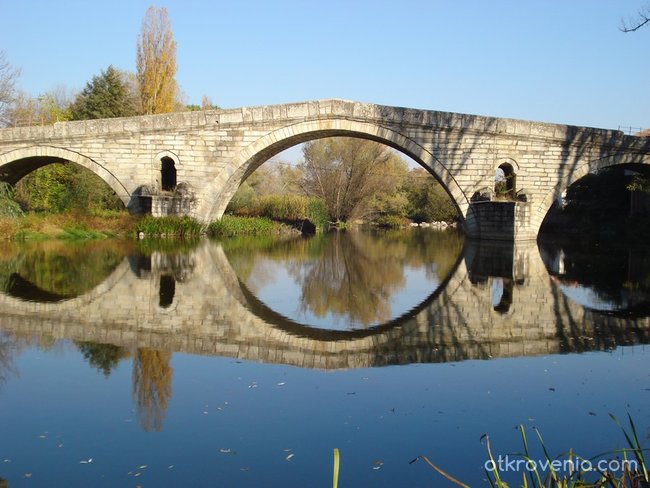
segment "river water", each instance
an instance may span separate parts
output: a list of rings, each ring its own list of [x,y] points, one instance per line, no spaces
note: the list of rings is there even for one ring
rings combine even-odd
[[[612,412],[626,427],[629,412],[645,445],[650,435],[650,350],[650,255],[645,248],[549,242],[514,244],[464,241],[457,233],[418,229],[395,233],[341,232],[305,238],[244,238],[183,244],[99,241],[80,244],[57,241],[2,245],[0,260],[0,475],[6,486],[332,486],[333,448],[340,451],[339,486],[453,486],[418,456],[424,456],[451,475],[473,486],[485,486],[486,433],[496,458],[523,450],[519,426],[525,429],[534,459],[544,460],[534,428],[540,432],[551,457],[572,449],[585,458],[627,446],[621,428],[608,416]],[[503,477],[520,481],[522,472],[504,465]]]

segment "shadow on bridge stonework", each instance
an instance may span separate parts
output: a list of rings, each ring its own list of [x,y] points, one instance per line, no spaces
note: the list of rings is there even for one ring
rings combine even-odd
[[[565,296],[545,267],[535,244],[500,244],[470,240],[464,253],[442,285],[409,313],[387,323],[361,331],[327,331],[311,329],[284,318],[259,302],[242,283],[234,271],[220,244],[204,242],[192,251],[171,256],[159,252],[147,257],[124,259],[103,283],[78,296],[57,301],[31,301],[5,293],[0,294],[0,331],[11,334],[117,345],[133,351],[143,348],[162,351],[224,356],[249,360],[325,369],[354,368],[425,362],[440,362],[550,354],[610,349],[618,345],[648,342],[649,318],[598,313],[580,305]]]

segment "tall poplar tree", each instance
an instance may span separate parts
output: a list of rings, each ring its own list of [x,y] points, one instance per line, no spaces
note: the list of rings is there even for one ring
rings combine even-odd
[[[146,11],[137,45],[137,74],[143,113],[148,114],[164,113],[173,111],[174,103],[178,88],[175,79],[176,69],[176,43],[173,38],[171,26],[166,9],[151,6]]]

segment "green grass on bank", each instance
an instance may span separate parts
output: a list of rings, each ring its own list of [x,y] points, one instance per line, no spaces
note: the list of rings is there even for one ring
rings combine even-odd
[[[195,239],[206,234],[212,237],[225,237],[242,235],[268,235],[296,233],[290,226],[273,221],[267,218],[225,216],[220,220],[214,222],[207,227],[190,217],[165,217],[159,218],[148,216],[139,218],[129,215],[125,212],[103,212],[99,214],[85,214],[78,212],[55,214],[27,214],[17,217],[0,217],[0,239],[15,240],[44,240],[49,239],[82,240],[121,237],[135,238],[141,235],[146,239]]]

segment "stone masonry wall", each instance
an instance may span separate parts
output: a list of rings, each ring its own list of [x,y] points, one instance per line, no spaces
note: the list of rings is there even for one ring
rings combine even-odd
[[[475,235],[479,227],[468,212],[470,199],[477,192],[494,187],[495,169],[505,161],[515,169],[518,193],[525,196],[529,204],[526,230],[522,229],[521,235],[535,235],[550,206],[569,184],[588,173],[612,164],[647,163],[650,159],[650,138],[624,136],[621,132],[471,115],[383,106],[338,100],[323,100],[293,104],[62,123],[44,127],[26,127],[0,130],[0,179],[13,182],[27,170],[52,161],[70,160],[89,168],[103,178],[131,208],[137,208],[135,196],[144,188],[160,189],[160,159],[164,156],[175,159],[178,183],[185,183],[195,198],[191,215],[205,221],[220,217],[228,202],[245,177],[270,157],[291,146],[315,138],[338,135],[350,135],[381,141],[414,158],[442,182],[467,219],[466,228]]]

